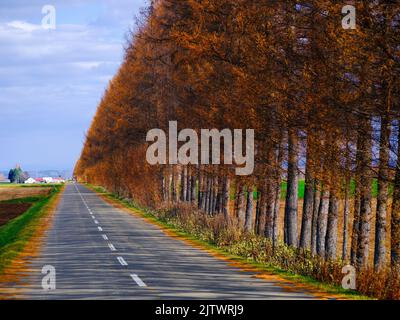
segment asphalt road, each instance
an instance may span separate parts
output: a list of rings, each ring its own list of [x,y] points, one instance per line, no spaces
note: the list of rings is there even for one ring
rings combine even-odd
[[[23,290],[19,290],[15,298],[32,299],[314,299],[312,295],[287,291],[273,282],[255,278],[253,273],[245,272],[229,265],[224,261],[217,258],[180,240],[165,235],[159,228],[109,204],[92,191],[81,185],[68,185],[65,189],[50,228],[45,237],[41,253],[30,262],[29,270],[24,279]],[[48,291],[42,289],[42,268],[47,265],[53,266],[56,272],[55,283],[56,289]]]

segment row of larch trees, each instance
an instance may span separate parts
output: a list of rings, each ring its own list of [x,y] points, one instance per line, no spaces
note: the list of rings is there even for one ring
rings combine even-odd
[[[274,244],[282,241],[289,246],[304,250],[328,260],[340,259],[362,269],[372,266],[376,271],[400,268],[400,171],[399,142],[400,4],[396,1],[353,1],[357,14],[357,29],[349,30],[342,28],[342,8],[345,4],[340,1],[196,0],[159,0],[150,4],[139,19],[126,50],[125,60],[103,97],[91,127],[80,159],[76,167],[76,174],[81,180],[102,185],[113,191],[149,206],[175,208],[184,202],[199,214],[221,215],[247,232],[266,237]],[[146,161],[146,134],[150,129],[159,128],[168,133],[169,121],[177,121],[179,129],[255,129],[255,170],[250,176],[236,176],[233,165],[192,164],[151,166]]]

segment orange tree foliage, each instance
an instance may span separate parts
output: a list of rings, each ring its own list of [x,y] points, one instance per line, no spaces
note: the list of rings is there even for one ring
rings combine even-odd
[[[100,103],[75,171],[80,180],[104,186],[111,191],[151,207],[174,206],[180,202],[190,202],[193,206],[211,215],[224,213],[226,219],[235,219],[246,225],[246,230],[279,241],[282,220],[286,244],[314,251],[318,242],[319,254],[328,259],[349,259],[360,268],[367,268],[371,259],[373,222],[380,231],[375,249],[375,268],[400,267],[400,172],[395,163],[398,151],[396,133],[399,121],[400,11],[397,1],[355,2],[357,13],[357,28],[353,30],[342,29],[341,1],[195,0],[158,0],[144,11],[130,39],[122,66],[111,82]],[[180,128],[255,129],[257,154],[254,174],[247,177],[234,176],[233,166],[150,166],[146,161],[146,133],[153,128],[168,130],[168,122],[177,120]],[[298,186],[289,180],[305,174],[308,188],[303,209],[287,207],[297,198]],[[284,218],[280,216],[281,181],[289,179]],[[373,178],[378,180],[382,205],[376,210],[371,189]],[[388,187],[394,184],[393,208],[389,207]],[[245,194],[256,189],[258,196],[253,199]],[[390,134],[391,144],[382,139],[385,132]],[[340,249],[338,237],[345,243]],[[375,219],[375,210],[380,212],[380,217]],[[390,250],[383,252],[390,241]],[[380,130],[386,122],[387,131]],[[297,226],[297,218],[303,222]]]

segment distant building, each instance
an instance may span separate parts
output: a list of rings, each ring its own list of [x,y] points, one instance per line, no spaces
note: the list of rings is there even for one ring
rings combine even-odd
[[[45,183],[49,184],[54,182],[54,179],[51,177],[43,177],[43,179],[44,183]]]
[[[28,178],[28,179],[24,181],[24,184],[36,184],[37,183],[36,179],[32,178]]]
[[[31,178],[28,179],[23,183],[28,184],[62,184],[66,182],[66,180],[60,177],[56,178],[50,177],[44,177],[42,178],[35,178],[37,179]]]
[[[39,178],[35,180],[40,183],[53,184],[61,184],[66,182],[65,179],[64,179],[60,177],[55,178],[51,177],[42,177],[44,178]]]

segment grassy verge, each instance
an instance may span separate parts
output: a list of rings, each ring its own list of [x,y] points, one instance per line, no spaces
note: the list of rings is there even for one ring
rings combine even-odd
[[[40,222],[41,218],[48,214],[50,206],[55,200],[56,195],[61,191],[62,186],[54,186],[49,194],[45,196],[32,197],[3,201],[6,203],[32,203],[32,206],[24,213],[18,217],[12,220],[0,228],[0,275],[6,266],[12,262],[24,248],[34,234]]]
[[[207,250],[211,253],[230,261],[235,262],[240,266],[246,269],[250,267],[254,271],[263,273],[269,275],[276,275],[285,280],[296,285],[301,289],[309,290],[319,296],[323,296],[325,293],[337,298],[348,299],[372,299],[353,291],[349,291],[337,286],[318,281],[311,277],[298,274],[284,270],[272,264],[261,263],[252,257],[241,255],[231,253],[229,248],[221,247],[212,241],[208,241],[198,233],[189,230],[175,220],[166,218],[166,217],[126,199],[122,199],[98,186],[87,185],[93,190],[115,203],[119,204],[162,228],[170,233],[199,247]]]

